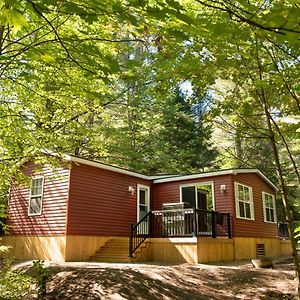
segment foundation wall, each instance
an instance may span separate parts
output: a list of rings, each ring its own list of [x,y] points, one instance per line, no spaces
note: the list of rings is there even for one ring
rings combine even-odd
[[[66,236],[62,235],[60,236],[5,236],[1,237],[0,243],[6,246],[10,246],[9,252],[4,253],[2,257],[11,257],[20,260],[31,260],[33,259],[46,260],[58,262],[65,262],[66,240]]]
[[[209,238],[198,238],[198,263],[218,262],[225,261],[231,261],[235,260],[235,252],[234,241],[233,239],[221,238],[215,238],[217,239]]]
[[[65,261],[88,261],[90,257],[90,256],[94,255],[96,251],[100,249],[107,241],[111,239],[111,237],[95,236],[90,236],[68,235],[66,238],[66,252]]]
[[[282,256],[281,251],[280,240],[277,238],[256,238],[240,237],[238,238],[234,238],[235,242],[235,259],[238,260],[244,260],[253,258],[257,258],[256,248],[256,244],[264,244],[265,246],[265,256],[268,257],[277,257]]]
[[[189,263],[196,264],[198,260],[197,259],[197,238],[151,238],[150,241],[149,260],[151,261],[173,263]]]
[[[145,247],[139,257],[138,261],[150,261],[172,263],[191,263],[191,264],[241,260],[246,260],[257,257],[256,250],[256,244],[261,243],[265,245],[265,257],[275,257],[291,255],[292,252],[289,240],[281,240],[274,238],[255,238],[242,237],[233,239],[221,238],[153,238],[148,240]],[[3,257],[12,257],[19,260],[28,260],[37,259],[54,261],[58,262],[71,261],[88,261],[91,256],[113,237],[93,236],[3,236],[0,241],[0,245],[12,246],[8,253],[0,254]]]
[[[280,240],[280,255],[283,256],[288,256],[292,255],[292,249],[290,240]]]

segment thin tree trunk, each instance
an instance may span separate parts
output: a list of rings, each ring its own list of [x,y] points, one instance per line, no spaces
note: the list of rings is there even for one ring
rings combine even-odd
[[[275,135],[272,125],[272,117],[270,113],[269,103],[268,102],[264,87],[262,85],[259,92],[257,93],[261,101],[263,108],[267,124],[269,135],[269,139],[272,149],[276,169],[276,173],[279,184],[279,191],[280,191],[284,207],[285,216],[288,227],[289,232],[292,251],[293,260],[295,268],[296,275],[297,281],[297,298],[300,299],[300,270],[299,259],[296,247],[296,242],[294,233],[293,222],[291,213],[290,208],[289,199],[285,180],[283,176],[283,173],[280,161],[279,153],[276,142]],[[263,67],[259,58],[259,54],[257,50],[256,57],[258,69],[259,80],[263,83]]]
[[[272,125],[271,117],[268,104],[265,93],[263,87],[261,90],[261,98],[266,120],[269,133],[269,138],[272,149],[276,169],[276,173],[279,184],[279,189],[284,207],[284,211],[289,233],[292,250],[293,261],[295,267],[296,277],[298,281],[297,289],[298,295],[298,299],[300,299],[300,270],[299,259],[296,247],[296,242],[294,234],[293,222],[291,213],[290,208],[289,201],[286,184],[283,175],[282,167],[281,166],[279,154]]]
[[[288,155],[292,163],[293,167],[298,179],[299,185],[300,183],[300,174],[297,167],[295,160],[292,155],[290,148],[285,138],[276,122],[272,116],[270,116],[271,120],[273,123],[277,132],[280,136],[283,142],[288,153]]]
[[[240,168],[242,165],[242,146],[241,133],[240,126],[238,123],[236,127],[235,138],[235,149],[236,159],[237,157],[235,164],[237,168]]]
[[[0,56],[2,53],[2,51],[4,40],[3,38],[4,32],[5,27],[4,26],[0,26]]]
[[[266,102],[264,100],[264,109],[267,123],[269,131],[269,137],[271,144],[273,152],[275,163],[277,176],[279,183],[279,188],[284,206],[285,215],[288,226],[289,233],[290,235],[290,239],[292,250],[293,261],[295,266],[296,276],[298,283],[297,289],[298,293],[298,300],[300,297],[300,272],[299,259],[296,247],[296,242],[294,234],[293,222],[290,209],[289,202],[286,185],[283,175],[278,151],[273,130],[271,123],[270,113]]]

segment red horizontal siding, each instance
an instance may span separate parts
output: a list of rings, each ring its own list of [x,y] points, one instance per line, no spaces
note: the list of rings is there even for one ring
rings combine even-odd
[[[262,191],[274,194],[273,189],[255,173],[251,174],[225,175],[189,180],[182,180],[175,182],[152,184],[152,180],[144,180],[128,175],[85,165],[73,164],[71,171],[65,166],[54,170],[49,167],[43,167],[36,172],[36,166],[32,163],[26,163],[23,168],[25,176],[40,175],[45,175],[42,216],[28,216],[29,186],[12,185],[10,192],[9,219],[10,233],[18,235],[47,235],[64,234],[120,236],[129,236],[129,225],[137,222],[137,184],[149,185],[151,189],[150,207],[154,210],[161,210],[163,203],[175,203],[180,201],[180,185],[190,183],[198,183],[210,181],[214,182],[215,211],[230,213],[232,218],[233,235],[247,237],[273,237],[278,235],[277,224],[264,223],[263,216]],[[236,218],[235,209],[234,182],[238,182],[253,187],[253,193],[255,217],[255,221],[245,220]],[[220,185],[226,185],[226,191],[222,193],[220,189]],[[134,193],[127,192],[129,186],[134,187]]]
[[[231,220],[233,236],[240,237],[277,237],[278,235],[277,225],[264,222],[263,214],[262,191],[275,194],[273,188],[264,181],[261,177],[254,173],[249,174],[227,175],[220,176],[216,176],[205,178],[189,180],[183,180],[176,182],[161,183],[153,185],[155,186],[154,194],[155,202],[151,209],[159,210],[162,209],[162,204],[167,203],[180,202],[180,185],[190,183],[198,183],[210,181],[214,181],[214,187],[215,209],[217,211],[231,214]],[[253,187],[253,196],[255,217],[255,221],[247,220],[236,218],[235,202],[234,185],[234,181]],[[226,191],[221,194],[220,185],[226,185]]]
[[[152,209],[157,210],[161,210],[164,203],[173,203],[180,202],[180,185],[191,183],[199,183],[211,181],[214,183],[214,188],[215,208],[217,211],[227,213],[233,213],[232,199],[231,180],[231,175],[223,175],[221,176],[217,176],[198,179],[186,180],[182,180],[174,182],[158,183],[154,185],[154,194],[155,202],[152,207]],[[220,192],[220,185],[226,184],[226,192],[222,194]]]
[[[90,166],[74,164],[71,170],[70,185],[70,191],[68,209],[68,219],[67,234],[74,235],[92,235],[115,236],[128,236],[130,224],[135,224],[137,221],[137,184],[149,185],[152,191],[152,181],[140,179],[135,177],[119,173]],[[134,195],[127,191],[129,186],[134,187]],[[154,200],[151,198],[150,203]]]
[[[198,179],[187,180],[183,180],[175,182],[159,183],[154,185],[154,194],[155,202],[153,206],[153,210],[161,210],[164,203],[173,203],[180,202],[180,185],[184,184],[193,183],[213,182],[214,186],[214,192],[215,210],[219,212],[227,213],[231,213],[231,221],[232,225],[234,221],[233,217],[234,209],[233,205],[233,201],[232,180],[231,175],[223,175],[221,176],[216,176]],[[220,192],[220,186],[226,184],[226,191],[223,193]],[[234,229],[233,224],[232,227]]]
[[[261,177],[254,173],[249,174],[241,174],[233,175],[233,182],[236,182],[252,187],[253,191],[253,196],[254,210],[255,220],[247,220],[235,218],[234,235],[238,237],[277,237],[278,233],[277,224],[273,224],[264,222],[262,193],[263,191],[275,195],[275,192],[272,187],[265,182]],[[234,206],[234,212],[235,210],[235,204]],[[233,213],[236,215],[236,212]]]
[[[39,216],[28,216],[28,212],[30,187],[24,184],[20,185],[14,184],[11,185],[9,200],[9,213],[8,224],[10,229],[10,233],[14,235],[52,235],[65,234],[66,230],[66,216],[68,191],[69,171],[67,167],[52,168],[47,166],[37,169],[37,166],[33,163],[25,163],[22,169],[25,175],[29,177],[36,176],[44,176],[44,187],[42,205],[42,214]]]

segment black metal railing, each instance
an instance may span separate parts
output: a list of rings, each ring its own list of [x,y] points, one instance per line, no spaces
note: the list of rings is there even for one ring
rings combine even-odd
[[[194,230],[194,226],[193,209],[176,209],[172,210],[152,211],[152,220],[151,237],[162,237],[175,236],[179,237],[184,236],[191,236]]]
[[[193,236],[210,236],[214,237],[221,236],[227,236],[231,238],[230,214],[204,210],[193,208],[195,209],[182,209],[174,210],[156,211],[152,211],[152,218],[151,237],[170,237]]]
[[[214,238],[221,236],[231,238],[231,228],[230,213],[223,213],[192,208],[186,209],[163,210],[155,211],[151,211],[135,225],[131,225],[130,230],[129,255],[131,258],[134,253],[145,240],[149,237],[157,238],[160,237],[182,237],[205,236],[210,236]]]
[[[150,235],[151,227],[151,217],[152,213],[150,210],[138,223],[130,225],[130,229],[129,250],[129,256],[132,257],[134,253]]]

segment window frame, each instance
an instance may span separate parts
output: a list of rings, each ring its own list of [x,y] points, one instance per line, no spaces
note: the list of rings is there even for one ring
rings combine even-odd
[[[275,195],[262,191],[262,195],[263,209],[264,222],[266,223],[277,224],[277,213],[276,206]],[[274,221],[268,221],[266,217],[267,217],[266,210],[266,200],[265,196],[267,195],[272,197],[273,208],[274,214]]]
[[[236,214],[236,218],[245,220],[249,220],[253,221],[255,220],[254,205],[253,192],[253,188],[250,186],[243,184],[239,182],[234,182],[234,186],[235,202]],[[251,217],[250,218],[246,217],[242,217],[240,214],[239,202],[248,203],[250,204],[250,213]],[[238,192],[238,186],[242,186],[243,188],[245,187],[249,189],[249,193],[250,201],[248,202],[244,201],[239,199]]]
[[[38,216],[42,215],[43,201],[44,187],[44,183],[45,179],[44,176],[39,176],[35,177],[32,177],[31,180],[30,191],[29,195],[28,212],[28,216]],[[41,198],[40,202],[41,200],[40,208],[40,212],[36,213],[31,213],[30,211],[31,203],[31,199],[36,197],[40,197]],[[42,185],[41,194],[32,195],[32,191],[33,181],[38,179],[42,179]]]

